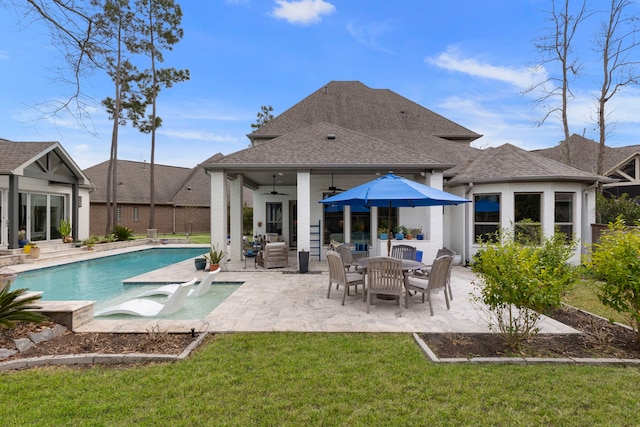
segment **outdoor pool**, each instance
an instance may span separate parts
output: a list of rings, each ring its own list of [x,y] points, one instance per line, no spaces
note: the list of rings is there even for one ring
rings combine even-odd
[[[27,288],[32,291],[43,291],[42,300],[51,301],[82,300],[96,301],[95,310],[137,297],[143,291],[157,287],[162,284],[147,284],[124,285],[122,281],[129,278],[201,255],[207,252],[207,248],[154,248],[115,255],[20,273],[12,285],[12,289]],[[211,291],[201,298],[188,298],[184,309],[164,319],[201,319],[209,313],[238,287],[240,283],[218,283],[214,281]],[[133,316],[104,316],[108,319],[129,318]],[[161,301],[162,297],[152,298]]]

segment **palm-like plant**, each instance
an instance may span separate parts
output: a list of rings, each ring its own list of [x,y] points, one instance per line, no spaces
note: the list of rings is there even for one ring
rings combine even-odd
[[[0,290],[0,325],[9,328],[13,327],[16,321],[21,321],[37,323],[47,320],[46,315],[32,310],[41,308],[39,306],[32,304],[42,297],[38,295],[24,296],[28,289],[18,289],[10,291],[8,285]]]

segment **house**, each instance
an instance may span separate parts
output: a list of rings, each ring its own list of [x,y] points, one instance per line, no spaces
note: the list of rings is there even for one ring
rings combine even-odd
[[[611,147],[605,146],[603,161],[603,175],[614,181],[603,183],[603,193],[615,196],[619,196],[625,193],[632,197],[640,196],[640,144],[621,147]],[[563,141],[555,147],[534,151],[541,155],[564,163],[578,169],[595,173],[597,168],[597,162],[600,144],[595,141],[573,133],[567,141]]]
[[[210,231],[210,179],[202,165],[191,168],[155,164],[155,226],[158,233],[165,234],[181,233],[190,234]],[[117,160],[117,198],[116,225],[127,227],[135,233],[145,234],[149,225],[150,195],[149,163],[124,160]],[[106,161],[88,168],[84,171],[95,187],[90,196],[91,210],[91,234],[102,235],[106,233],[106,190],[108,166],[110,162]],[[244,196],[245,206],[251,206],[252,201],[251,192],[246,190]],[[212,162],[224,156],[219,153],[207,159],[204,163]]]
[[[368,242],[370,255],[386,254],[386,241],[379,239],[377,231],[391,218],[392,226],[403,225],[411,229],[421,229],[426,235],[425,241],[411,241],[411,245],[423,250],[423,259],[433,259],[438,249],[447,245],[468,261],[479,248],[479,236],[524,219],[547,234],[553,233],[556,225],[573,234],[585,244],[591,240],[584,228],[595,219],[595,184],[606,178],[562,164],[549,158],[508,145],[496,149],[480,150],[470,146],[480,135],[389,90],[372,89],[357,81],[332,81],[249,135],[251,147],[204,164],[211,177],[211,224],[212,242],[224,244],[227,228],[227,200],[230,204],[231,259],[241,259],[241,225],[242,187],[254,190],[254,229],[257,234],[276,233],[293,248],[311,251],[311,255],[321,259],[331,239],[354,243]],[[328,196],[371,180],[389,171],[424,184],[465,197],[474,203],[457,206],[401,208],[373,208],[368,211],[324,207],[318,202]],[[228,194],[223,184],[228,181],[231,185]],[[579,261],[579,249],[572,260]]]
[[[91,184],[88,178],[75,163],[58,142],[16,142],[0,138],[0,248],[11,251],[19,249],[18,239],[19,231],[24,230],[27,240],[34,242],[42,242],[58,240],[62,237],[58,230],[61,220],[70,220],[73,238],[81,238],[89,236],[89,193]]]

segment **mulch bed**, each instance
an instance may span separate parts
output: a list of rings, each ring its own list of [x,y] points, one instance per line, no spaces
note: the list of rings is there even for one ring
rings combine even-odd
[[[613,358],[640,359],[640,347],[637,342],[635,332],[629,329],[609,322],[600,318],[569,307],[562,307],[549,315],[553,318],[584,333],[580,334],[538,334],[522,344],[518,350],[512,350],[507,347],[499,334],[483,333],[468,334],[458,333],[425,333],[419,335],[434,353],[440,358],[503,357],[513,357],[517,356],[555,358]]]

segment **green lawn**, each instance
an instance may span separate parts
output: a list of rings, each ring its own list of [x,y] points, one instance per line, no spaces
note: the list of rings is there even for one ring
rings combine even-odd
[[[640,370],[635,368],[547,365],[540,366],[436,365],[428,362],[408,334],[244,333],[217,335],[185,361],[179,363],[120,368],[95,367],[84,369],[52,367],[0,374],[0,415],[3,425],[75,426],[86,425],[128,426],[133,425],[197,426],[202,425],[275,425],[279,426],[322,425],[416,425],[451,426],[472,425],[517,426],[636,425],[639,417],[635,409],[640,398]]]

